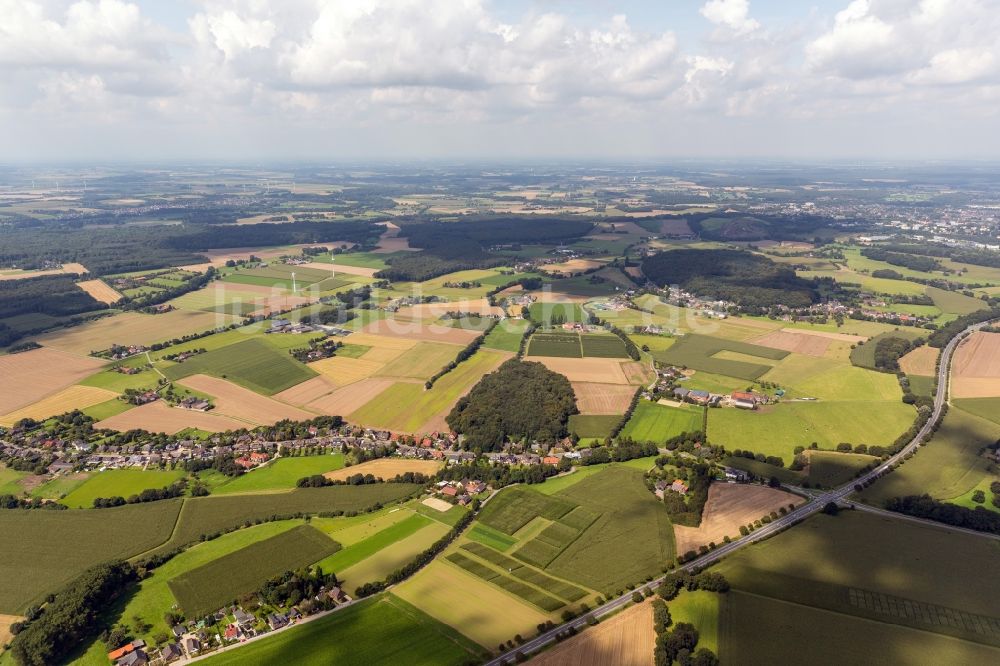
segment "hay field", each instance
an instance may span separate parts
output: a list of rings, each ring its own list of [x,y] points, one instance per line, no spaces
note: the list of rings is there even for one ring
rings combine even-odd
[[[23,621],[25,619],[23,616],[15,615],[10,615],[0,614],[0,646],[8,644],[13,636],[10,630],[12,624]]]
[[[309,367],[332,381],[339,387],[363,380],[372,376],[383,367],[383,363],[357,358],[334,356],[309,364]]]
[[[564,375],[572,382],[609,383],[627,385],[629,381],[622,368],[622,363],[614,359],[598,358],[571,358],[536,356],[531,356],[529,361],[542,363],[549,369]]]
[[[586,271],[592,269],[602,266],[605,262],[598,261],[590,259],[575,259],[564,262],[544,265],[543,269],[550,272],[564,274],[568,274]]]
[[[406,306],[400,308],[394,315],[401,319],[437,319],[448,312],[464,312],[477,313],[482,315],[503,316],[504,312],[502,308],[490,305],[486,298],[480,299],[470,299]]]
[[[653,370],[645,363],[634,361],[626,361],[621,363],[621,367],[629,383],[635,385],[648,385],[655,377]]]
[[[752,340],[754,344],[811,356],[823,357],[832,341],[829,337],[804,334],[797,332],[788,332],[783,330],[771,332],[759,338]]]
[[[395,359],[389,362],[376,372],[377,376],[423,379],[428,379],[453,360],[462,348],[456,345],[426,342],[420,342]],[[370,351],[361,358],[365,361]]]
[[[329,415],[345,415],[360,409],[395,383],[393,379],[385,378],[367,378],[327,393],[308,402],[305,406],[314,411]]]
[[[951,396],[957,398],[970,398],[1000,396],[1000,334],[994,333],[976,332],[961,342],[955,354],[952,370]]]
[[[337,263],[317,262],[309,262],[300,266],[307,268],[331,271],[332,276],[338,273],[368,277],[372,277],[380,269],[355,266],[351,266]]]
[[[618,415],[623,414],[627,409],[636,390],[630,386],[618,384],[607,384],[587,382],[578,382],[571,384],[576,395],[578,409],[581,414],[597,414]]]
[[[357,474],[371,474],[386,481],[406,472],[420,473],[429,476],[433,475],[444,465],[439,461],[398,458],[382,458],[324,473],[325,478],[336,480],[342,480]]]
[[[87,386],[74,385],[61,390],[34,403],[4,415],[0,417],[0,426],[11,426],[18,421],[25,418],[40,420],[76,409],[83,409],[116,398],[117,393],[105,389]]]
[[[102,318],[70,328],[51,332],[34,338],[37,342],[45,346],[84,356],[91,352],[106,349],[113,344],[149,344],[165,341],[192,333],[205,331],[229,324],[234,318],[220,314],[180,310],[174,310],[163,314],[151,315],[129,312]]]
[[[261,395],[225,380],[201,374],[196,374],[179,381],[181,385],[196,391],[212,396],[215,407],[211,413],[233,418],[255,425],[271,425],[283,419],[304,420],[312,418],[312,414],[303,410]]]
[[[303,406],[328,394],[337,389],[337,385],[325,376],[320,375],[311,379],[307,380],[274,395],[274,398],[283,402],[299,406]]]
[[[171,407],[162,401],[158,401],[137,407],[94,424],[96,428],[105,428],[123,432],[134,429],[142,429],[152,432],[161,432],[171,435],[190,427],[211,432],[219,432],[247,427],[246,422],[208,412],[203,412]]]
[[[656,635],[654,630],[651,604],[643,603],[631,607],[608,620],[586,630],[581,634],[559,644],[528,662],[531,666],[602,666],[613,664],[620,666],[652,666]]]
[[[103,281],[98,278],[93,280],[89,280],[77,282],[77,286],[94,298],[99,301],[110,305],[115,303],[122,298],[122,295]]]
[[[698,528],[675,525],[674,529],[677,553],[685,553],[711,543],[722,544],[724,536],[738,539],[740,526],[746,525],[768,514],[792,503],[798,505],[804,501],[801,497],[783,491],[756,485],[721,483],[716,482],[710,486],[708,500],[705,506],[701,523]]]
[[[104,366],[107,361],[86,357],[81,357],[49,348],[40,348],[18,353],[0,356],[0,402],[0,413],[7,413],[31,404],[48,395],[75,383],[94,373]]]
[[[911,351],[899,359],[900,369],[908,375],[913,375],[933,377],[935,374],[936,364],[940,350],[927,345],[923,345]]]
[[[478,331],[465,330],[458,328],[436,325],[429,325],[416,321],[406,321],[399,319],[383,319],[370,322],[362,328],[361,333],[401,339],[418,340],[466,345],[479,335]]]
[[[469,638],[491,649],[519,633],[523,636],[534,635],[537,625],[556,617],[545,614],[500,589],[454,566],[436,560],[408,580],[393,589],[393,593],[434,618],[460,631]]]
[[[18,270],[0,272],[0,281],[31,278],[43,276],[72,274],[81,275],[88,273],[88,271],[82,264],[76,263],[65,263],[61,269],[20,271]]]

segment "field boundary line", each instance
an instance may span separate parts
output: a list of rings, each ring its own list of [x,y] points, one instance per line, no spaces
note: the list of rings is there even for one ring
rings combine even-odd
[[[176,534],[181,521],[182,514],[188,502],[188,498],[181,498],[182,503],[177,513],[174,524],[168,537],[166,540],[154,547],[128,558],[130,562],[147,554],[155,551],[164,545],[171,542]]]

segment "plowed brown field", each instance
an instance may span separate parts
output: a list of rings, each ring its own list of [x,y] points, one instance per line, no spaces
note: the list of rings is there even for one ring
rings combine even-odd
[[[632,386],[617,384],[611,384],[584,382],[574,382],[572,386],[576,395],[578,409],[581,414],[604,414],[609,415],[622,414],[627,410],[635,390]]]
[[[48,395],[75,383],[99,370],[107,362],[103,360],[78,356],[49,348],[41,348],[15,354],[0,356],[0,413],[7,413],[35,402]]]
[[[533,666],[650,666],[655,662],[653,656],[656,637],[653,626],[652,607],[650,603],[642,603],[631,607],[608,620],[587,629],[577,636],[566,641],[532,659],[529,663]]]

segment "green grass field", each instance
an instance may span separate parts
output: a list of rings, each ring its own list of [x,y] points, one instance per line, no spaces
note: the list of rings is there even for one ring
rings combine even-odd
[[[585,323],[589,318],[579,303],[535,303],[531,304],[529,308],[530,318],[539,325],[547,326],[564,323]]]
[[[385,580],[387,576],[409,564],[449,532],[449,526],[433,521],[409,535],[396,540],[389,546],[381,549],[347,568],[337,572],[340,579],[349,589],[354,589],[361,584]]]
[[[863,492],[862,497],[867,501],[879,505],[887,499],[894,497],[926,493],[939,500],[947,500],[962,496],[975,487],[990,474],[990,462],[980,455],[980,449],[1000,439],[1000,425],[980,418],[953,407],[945,417],[934,437],[913,457],[892,473],[883,477]]]
[[[791,462],[794,448],[799,445],[808,448],[815,441],[820,448],[833,449],[840,443],[875,445],[885,446],[890,444],[912,424],[915,414],[913,408],[900,402],[786,402],[753,412],[734,409],[713,409],[709,411],[708,434],[710,441],[732,450],[739,449],[783,457],[787,465]]]
[[[170,579],[169,586],[184,613],[190,617],[202,617],[233,601],[240,596],[258,589],[267,580],[284,572],[308,566],[340,549],[340,545],[312,526],[303,525],[255,543]]]
[[[533,334],[529,342],[526,354],[530,356],[542,356],[572,358],[581,358],[583,354],[579,334],[574,332],[555,331],[551,332],[537,332]]]
[[[721,561],[712,569],[724,574],[736,591],[797,604],[800,613],[806,613],[806,607],[917,629],[1000,646],[1000,624],[980,633],[963,627],[979,624],[975,616],[997,616],[995,599],[1000,592],[1000,578],[981,575],[996,559],[996,545],[984,538],[857,511],[846,511],[837,516],[817,515],[774,537],[744,549]],[[827,630],[822,623],[809,629],[802,625],[801,635],[814,636]],[[743,616],[723,620],[724,634],[732,630],[733,622],[747,621]],[[915,608],[906,613],[895,610],[908,603]]]
[[[490,547],[498,551],[505,551],[511,548],[517,541],[516,539],[495,529],[489,527],[484,524],[478,523],[465,535],[471,540]]]
[[[482,346],[487,349],[491,349],[510,352],[517,352],[520,346],[520,342],[530,322],[526,320],[510,319],[504,319],[491,331],[484,341]]]
[[[749,380],[756,379],[771,369],[772,365],[744,360],[748,356],[775,361],[785,358],[789,353],[785,351],[742,342],[695,334],[689,334],[680,339],[667,350],[653,353],[654,358],[663,363],[692,368],[696,370]],[[741,355],[744,359],[720,358],[716,356],[723,352],[728,352]]]
[[[831,452],[829,451],[810,451],[808,473],[806,478],[810,485],[831,488],[837,487],[853,479],[858,471],[877,461],[876,457],[860,454]]]
[[[900,401],[903,395],[895,375],[853,366],[840,360],[793,354],[782,361],[760,379],[778,384],[790,391],[788,397],[807,397],[833,401]]]
[[[993,398],[971,398],[953,399],[952,404],[963,411],[983,419],[988,420],[1000,425],[1000,397]],[[916,388],[912,389],[916,392]]]
[[[81,485],[89,478],[90,473],[77,473],[79,474],[60,475],[35,488],[31,492],[31,496],[46,499],[57,500],[68,494]]]
[[[30,474],[8,468],[4,465],[0,464],[0,495],[8,494],[15,495],[21,495],[24,491],[19,481]]]
[[[431,666],[448,666],[480,661],[484,655],[483,650],[450,627],[434,619],[393,595],[387,594],[370,599],[247,646],[208,658],[205,666],[217,666],[284,663],[291,653],[297,666],[325,666],[332,663],[365,666],[384,663],[400,663]]]
[[[42,601],[47,593],[53,592],[91,566],[116,558],[128,558],[156,547],[169,539],[181,505],[180,499],[96,510],[30,511],[10,510],[0,511],[0,533],[8,536],[0,540],[0,580],[6,581],[0,587],[0,613],[17,614],[32,604]]]
[[[980,299],[971,297],[957,292],[949,291],[934,287],[927,287],[926,292],[931,298],[936,306],[943,312],[961,316],[967,314],[988,308],[988,304]]]
[[[172,365],[162,370],[172,381],[192,375],[203,373],[229,380],[262,394],[271,395],[314,377],[317,373],[288,355],[257,339],[250,339],[196,356],[181,364]]]
[[[61,502],[71,508],[91,508],[95,498],[109,498],[119,496],[126,499],[146,489],[156,489],[165,487],[185,476],[185,472],[178,470],[146,470],[129,468],[108,470],[94,474],[85,482],[67,495]]]
[[[130,403],[114,398],[105,402],[83,409],[83,413],[97,421],[103,420],[110,417],[127,411],[134,407]]]
[[[929,332],[923,329],[909,328],[900,328],[900,329],[878,335],[851,350],[850,358],[853,365],[865,368],[875,368],[875,352],[877,344],[881,339],[888,338],[900,338],[913,341],[912,340],[922,337],[926,339]]]
[[[478,518],[480,522],[511,536],[533,519],[539,516],[555,521],[576,507],[576,503],[553,496],[547,496],[525,487],[515,486],[504,490],[497,497],[493,498],[481,512]]]
[[[300,478],[320,474],[342,468],[344,464],[344,454],[337,453],[332,455],[307,456],[279,458],[268,464],[237,477],[213,489],[213,494],[217,495],[293,489]]]
[[[907,375],[910,385],[910,389],[916,395],[921,396],[932,397],[935,389],[935,378],[931,377],[916,375]],[[990,414],[996,414],[996,411],[991,411]],[[1000,409],[1000,402],[996,405]],[[957,405],[959,401],[955,401]],[[990,418],[985,416],[983,418]]]
[[[661,405],[645,400],[640,400],[631,417],[620,434],[621,437],[627,437],[640,442],[649,441],[660,442],[685,432],[691,432],[702,431],[702,409],[693,407],[674,407]]]
[[[593,438],[602,440],[610,435],[612,430],[622,420],[622,416],[612,415],[585,415],[577,414],[570,416],[568,426],[570,431],[578,436],[582,439]]]
[[[505,356],[499,352],[481,350],[439,379],[430,390],[425,390],[422,384],[402,382],[394,384],[349,416],[351,422],[403,432],[416,432],[435,416],[446,410],[467,390],[485,374],[500,364]]]
[[[720,606],[723,596],[714,592],[700,591],[683,591],[673,600],[667,603],[674,625],[684,622],[694,625],[699,634],[697,648],[707,648],[718,655],[719,648],[719,626]]]
[[[413,534],[432,523],[430,519],[418,514],[410,514],[406,518],[379,531],[373,535],[343,549],[322,560],[320,564],[324,571],[339,573],[378,552]],[[372,581],[354,581],[359,584]]]

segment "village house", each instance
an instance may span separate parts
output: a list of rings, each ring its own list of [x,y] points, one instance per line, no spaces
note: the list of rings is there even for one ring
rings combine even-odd
[[[241,608],[236,608],[233,613],[234,617],[241,628],[245,629],[251,627],[255,624],[255,617],[251,614],[248,613]]]
[[[654,493],[659,499],[663,500],[665,490],[671,486],[664,480],[660,480],[655,483],[654,489]]]
[[[724,473],[727,481],[743,483],[749,480],[749,475],[746,471],[728,466],[724,468]]]
[[[686,495],[689,489],[687,485],[683,480],[677,479],[670,486],[670,490],[677,493],[682,495]]]
[[[160,649],[159,658],[163,663],[168,663],[174,661],[183,657],[183,653],[180,647],[177,643],[170,643]]]
[[[189,659],[197,655],[201,650],[201,642],[195,635],[186,635],[181,640],[180,644],[184,652]]]

